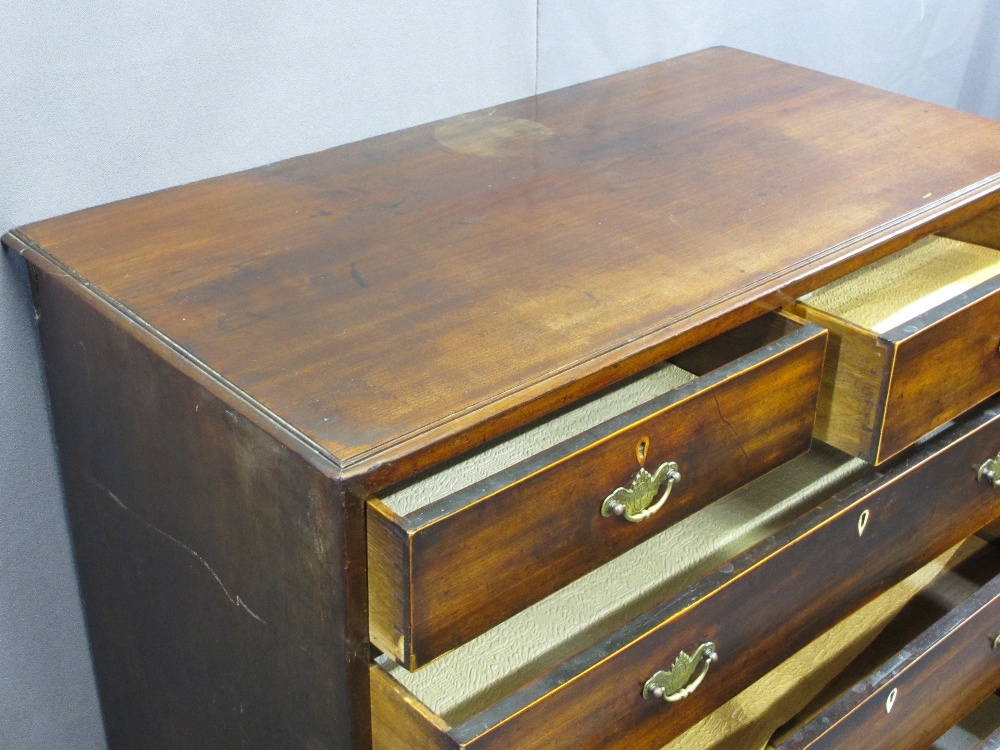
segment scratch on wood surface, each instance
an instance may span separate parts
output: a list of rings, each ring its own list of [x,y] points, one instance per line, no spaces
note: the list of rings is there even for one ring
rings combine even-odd
[[[750,465],[749,457],[744,447],[742,438],[734,426],[724,415],[719,401],[717,392],[713,388],[712,393],[713,399],[719,418],[729,429],[736,440],[737,446],[740,450],[743,456],[746,467]]]
[[[256,614],[238,595],[234,597],[214,569],[202,556],[182,542],[166,532],[145,520],[123,502],[116,494],[95,478],[88,474],[87,479],[111,498],[120,508],[147,528],[184,550],[191,555],[209,572],[230,602],[243,610],[253,618],[259,622],[266,625],[266,621]]]

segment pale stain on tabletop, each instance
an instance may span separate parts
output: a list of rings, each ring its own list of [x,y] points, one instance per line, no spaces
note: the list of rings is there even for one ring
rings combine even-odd
[[[435,140],[445,148],[458,153],[488,157],[500,156],[514,146],[545,140],[553,135],[553,131],[541,123],[528,119],[478,113],[451,118],[434,129]]]

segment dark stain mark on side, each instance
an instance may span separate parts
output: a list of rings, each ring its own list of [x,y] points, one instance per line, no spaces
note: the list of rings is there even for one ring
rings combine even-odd
[[[253,312],[242,312],[238,311],[234,313],[223,313],[217,321],[217,326],[221,331],[228,332],[234,332],[250,326],[265,320],[268,317],[264,314]]]
[[[354,262],[350,263],[351,272],[351,276],[354,281],[362,288],[368,289],[369,285],[365,278],[357,270]]]
[[[565,289],[575,293],[577,292],[586,297],[594,303],[599,306],[601,303],[594,293],[588,290],[581,290],[569,285],[555,282],[554,287]]]

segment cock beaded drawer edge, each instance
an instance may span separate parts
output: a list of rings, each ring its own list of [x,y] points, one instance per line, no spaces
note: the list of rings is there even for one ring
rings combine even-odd
[[[986,256],[1000,245],[1000,124],[739,51],[719,47],[464,116],[24,226],[3,238],[30,266],[79,579],[110,748],[659,747],[791,653],[753,632],[751,574],[764,566],[786,579],[792,604],[808,586],[792,563],[801,550],[837,548],[841,512],[870,512],[845,526],[857,541],[885,531],[891,552],[828,568],[846,581],[826,605],[801,594],[802,638],[822,631],[1000,512],[988,481],[965,466],[995,456],[994,411],[970,412],[999,389],[998,277],[992,275],[884,333],[868,333],[798,298],[931,236]],[[748,482],[763,481],[818,449],[835,478],[827,501],[767,539],[673,598],[612,623],[545,669],[476,708],[439,715],[392,675],[419,674],[562,590],[700,513]],[[695,659],[688,674],[656,683],[654,671],[670,669],[679,642]],[[934,464],[959,477],[917,502]],[[925,524],[914,530],[894,508],[911,501]],[[818,437],[860,458],[842,461],[811,436],[818,410]],[[714,602],[745,619],[738,637]]]

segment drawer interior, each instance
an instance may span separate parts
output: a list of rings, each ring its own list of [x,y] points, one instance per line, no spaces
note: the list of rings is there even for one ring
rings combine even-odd
[[[821,445],[693,515],[508,620],[478,638],[413,673],[383,657],[381,665],[424,704],[451,725],[459,724],[519,687],[698,579],[815,505],[868,469],[864,463]]]
[[[885,333],[968,291],[979,284],[1000,275],[1000,251],[962,241],[931,235],[898,252],[820,288],[802,298],[803,303],[874,333]]]
[[[604,391],[593,397],[511,434],[460,460],[423,476],[419,480],[381,496],[380,500],[397,515],[406,515],[512,466],[563,441],[594,427],[609,419],[665,394],[695,379],[696,375],[668,362]]]
[[[864,649],[829,680],[797,715],[775,733],[769,747],[781,747],[801,729],[811,722],[816,726],[817,717],[824,716],[823,724],[827,725],[830,715],[835,722],[845,709],[833,707],[835,702],[843,703],[848,696],[856,694],[855,684],[880,682],[880,675],[889,675],[896,666],[917,655],[915,639],[935,628],[941,632],[935,637],[940,638],[949,630],[940,625],[942,618],[968,601],[985,585],[1000,574],[1000,548],[973,535],[949,555],[946,565],[917,592]],[[993,715],[1000,720],[1000,715],[991,712],[989,704],[970,717],[964,729],[957,727],[944,735],[935,747],[975,747],[981,729],[989,733],[987,718]],[[937,675],[942,684],[947,684],[950,692],[961,691],[965,681],[962,674],[949,673]],[[905,682],[900,687],[900,698],[911,698]],[[804,741],[800,738],[789,743],[789,747],[797,747]],[[933,712],[935,707],[928,705],[923,710]]]

